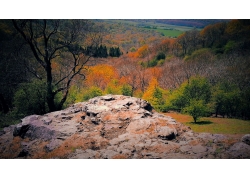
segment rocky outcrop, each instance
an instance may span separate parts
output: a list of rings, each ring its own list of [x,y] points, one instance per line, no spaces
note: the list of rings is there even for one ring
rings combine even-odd
[[[86,102],[77,103],[64,110],[46,114],[42,116],[34,115],[25,117],[20,124],[10,126],[1,131],[0,136],[0,158],[76,158],[91,159],[96,158],[100,159],[111,158],[146,158],[144,159],[154,158],[250,158],[249,134],[242,137],[230,137],[223,135],[204,133],[194,133],[189,127],[177,122],[172,118],[155,112],[152,107],[147,101],[137,98],[119,95],[108,95],[94,98]]]
[[[241,140],[243,140],[241,141],[248,145],[250,145],[250,134],[247,134],[243,136]]]

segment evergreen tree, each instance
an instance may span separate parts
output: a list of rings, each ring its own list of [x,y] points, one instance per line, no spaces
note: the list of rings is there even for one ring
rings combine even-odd
[[[103,48],[103,50],[102,57],[107,58],[108,56],[107,49],[105,45]]]
[[[120,57],[121,53],[119,47],[117,48],[115,48],[115,57]]]
[[[117,48],[115,47],[111,47],[109,52],[109,56],[114,57],[120,57],[121,53],[122,54],[118,46]]]
[[[109,56],[114,57],[114,49],[115,48],[111,47],[109,52]]]
[[[91,56],[96,57],[107,58],[108,56],[107,50],[106,46],[101,45],[98,47],[88,46],[85,51],[86,55],[93,55]]]

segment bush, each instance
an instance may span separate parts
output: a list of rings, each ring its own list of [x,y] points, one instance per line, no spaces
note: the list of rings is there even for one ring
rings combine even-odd
[[[132,96],[133,92],[132,91],[132,87],[130,85],[126,84],[124,84],[121,88],[122,95],[128,96]]]
[[[207,59],[205,60],[213,59],[213,55],[214,57],[212,50],[208,48],[201,48],[203,49],[199,49],[191,53],[193,54],[189,55],[186,55],[184,58],[185,61],[194,60],[201,61],[199,60]]]
[[[165,60],[163,59],[162,59],[157,62],[157,66],[162,66],[164,64]]]
[[[242,97],[244,97],[244,99],[247,99],[247,97],[241,94],[240,90],[234,85],[226,83],[221,83],[217,84],[213,89],[213,96],[212,96],[214,104],[214,109],[216,116],[218,115],[222,115],[223,117],[226,115],[229,117],[237,117],[241,116],[241,112],[242,108],[245,104]]]
[[[112,79],[111,82],[110,81],[106,87],[105,92],[107,94],[122,94],[120,84],[119,86],[119,81],[116,79]]]
[[[167,91],[163,89],[158,86],[158,82],[156,78],[152,79],[149,85],[141,98],[147,100],[154,108],[154,109],[158,111],[165,112],[166,110],[166,103],[165,105],[166,97],[168,92]]]
[[[2,130],[2,128],[7,127],[11,125],[20,123],[21,121],[20,119],[24,117],[26,115],[21,115],[14,111],[10,112],[6,114],[0,113],[0,130]]]
[[[140,62],[141,66],[145,67],[146,68],[158,66],[164,65],[163,64],[165,61],[165,59],[157,60],[158,59],[154,59],[152,60],[151,60],[147,62]]]
[[[149,67],[162,66],[165,61],[166,56],[165,55],[165,54],[161,52],[159,53],[158,53],[156,57],[153,59],[149,61],[145,62],[140,62],[141,66],[148,68]]]
[[[84,93],[83,97],[83,101],[86,101],[92,98],[103,95],[103,93],[101,89],[97,87],[93,86],[91,87]]]
[[[136,52],[136,48],[135,47],[131,47],[130,50],[130,52]]]
[[[159,60],[154,59],[150,61],[149,60],[147,67],[155,67],[157,65],[158,61]]]
[[[226,45],[224,47],[225,52],[228,53],[234,50],[234,48],[235,50],[237,45],[236,42],[229,40],[231,41],[228,41]]]
[[[34,80],[29,83],[24,83],[20,84],[18,89],[14,95],[14,105],[17,110],[18,113],[21,114],[25,115],[36,114],[43,114],[49,111],[48,110],[48,109],[46,101],[46,94],[47,96],[46,87],[46,83],[43,81],[38,80]]]
[[[75,103],[80,102],[83,100],[83,95],[86,93],[81,92],[81,91],[76,85],[72,85],[69,90],[69,92],[66,100],[63,106],[63,108],[66,108],[71,105]],[[58,99],[62,99],[62,94],[58,93],[59,94],[55,97],[58,97]]]
[[[166,57],[166,56],[163,52],[159,52],[156,57],[156,61],[157,60],[165,59]]]

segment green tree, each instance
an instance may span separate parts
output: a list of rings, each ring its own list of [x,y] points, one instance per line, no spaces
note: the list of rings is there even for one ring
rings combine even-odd
[[[192,99],[199,100],[203,100],[206,105],[210,100],[211,96],[211,87],[207,79],[202,77],[191,77],[187,85],[185,86],[184,90],[183,95],[187,97],[189,101]]]
[[[46,98],[47,94],[46,87],[46,82],[39,80],[34,80],[31,82],[27,83],[23,83],[19,85],[19,87],[14,96],[14,104],[16,109],[19,114],[27,115],[32,114],[43,114],[47,112],[48,108],[47,104],[46,103]]]
[[[241,117],[245,119],[250,119],[250,102],[249,104],[250,100],[250,89],[243,91],[240,96],[241,98],[240,109]]]
[[[193,77],[188,80],[190,81],[185,82],[177,89],[170,94],[166,104],[167,104],[167,109],[171,109],[190,114],[194,118],[195,124],[199,117],[207,115],[211,110],[211,87],[209,83],[206,78],[200,77]]]
[[[219,83],[213,88],[213,92],[212,97],[214,104],[214,108],[216,116],[218,115],[222,115],[223,117],[226,115],[229,117],[237,117],[241,116],[240,113],[241,109],[244,105],[242,97],[244,97],[244,96],[237,87],[237,86],[227,83]],[[246,97],[245,97],[246,99],[248,98]]]
[[[121,90],[122,92],[122,90],[119,85],[119,81],[116,79],[112,79],[107,85],[105,89],[105,93],[108,94],[122,94]]]
[[[115,57],[120,57],[122,53],[121,52],[119,47],[118,47],[116,48],[115,49]]]
[[[109,51],[109,56],[114,57],[115,55],[115,51],[113,47],[111,47]]]
[[[155,109],[159,111],[165,111],[165,107],[166,96],[167,92],[163,90],[163,89],[159,87],[158,82],[156,78],[153,78],[150,82],[145,92],[144,93],[142,98],[150,102],[151,104],[154,108]]]
[[[128,96],[132,96],[132,87],[130,85],[126,84],[124,84],[121,88],[122,95]]]
[[[107,48],[106,46],[102,46],[101,53],[101,57],[106,58],[108,57]]]
[[[163,52],[159,52],[156,57],[157,60],[165,59],[166,57],[166,56]]]
[[[131,52],[136,52],[136,48],[134,47],[132,47],[128,50]]]
[[[162,112],[166,111],[165,100],[164,94],[164,90],[159,87],[155,87],[153,91],[152,105],[153,105],[155,109],[160,111]]]
[[[208,108],[207,104],[206,104],[201,100],[191,99],[188,105],[181,110],[183,111],[181,112],[186,113],[192,116],[195,123],[197,123],[197,121],[200,117],[207,116],[208,112],[209,112],[209,108]]]
[[[120,57],[122,53],[123,52],[121,52],[119,47],[111,47],[109,51],[109,56],[114,57]]]
[[[184,91],[186,86],[187,86],[187,82],[184,82],[180,87],[172,91],[170,91],[170,93],[167,99],[166,103],[169,110],[174,110],[180,112],[188,103],[188,97],[184,95]]]
[[[103,95],[103,93],[101,89],[97,87],[93,86],[86,90],[83,96],[83,101],[86,101],[92,98]]]

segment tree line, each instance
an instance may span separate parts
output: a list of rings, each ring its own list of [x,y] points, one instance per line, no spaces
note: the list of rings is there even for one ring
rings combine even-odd
[[[94,57],[107,58],[108,56],[113,57],[120,57],[122,54],[122,52],[121,52],[119,47],[110,47],[108,52],[108,48],[104,45],[100,45],[99,47],[95,47],[91,46],[86,47],[84,51],[86,55],[92,55]]]
[[[154,71],[153,75],[157,78],[158,83],[156,87],[151,89],[151,93],[147,96],[141,96],[153,103],[154,107],[161,111],[173,110],[185,113],[196,114],[195,116],[207,116],[211,114],[243,119],[250,119],[250,108],[247,102],[250,100],[249,87],[250,89],[250,76],[249,72],[250,66],[249,52],[250,46],[250,37],[249,33],[250,25],[250,20],[233,20],[226,22],[221,22],[207,26],[200,31],[196,29],[191,30],[184,33],[175,39],[165,39],[160,42],[153,45],[143,45],[134,52],[128,53],[128,57],[141,59],[141,65],[145,68],[150,68],[155,67],[161,75],[159,76]],[[205,78],[208,84],[210,95],[209,100],[199,99],[200,96],[195,97],[186,92],[194,77],[200,77]],[[160,54],[165,55],[164,61],[158,59]],[[150,86],[150,80],[146,84],[147,88]],[[196,92],[194,88],[189,92]],[[192,96],[189,100],[185,98]],[[198,79],[198,82],[204,80]],[[197,117],[193,118],[197,121]]]

